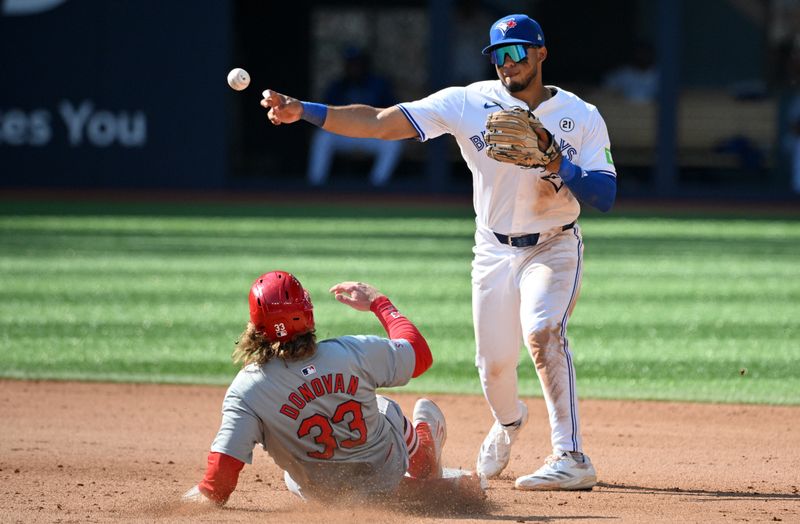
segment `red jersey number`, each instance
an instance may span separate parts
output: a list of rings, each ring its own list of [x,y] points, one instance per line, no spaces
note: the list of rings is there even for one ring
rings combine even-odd
[[[339,423],[343,421],[346,414],[351,413],[352,419],[348,426],[351,432],[358,433],[358,438],[347,439],[340,442],[341,447],[346,448],[351,448],[359,446],[366,442],[366,427],[360,403],[354,400],[350,400],[339,405],[336,410],[331,420],[335,423]]]
[[[312,428],[319,428],[319,433],[314,437],[314,441],[323,447],[321,451],[312,451],[307,453],[309,457],[320,459],[329,459],[333,457],[335,450],[339,447],[348,449],[359,446],[365,443],[367,439],[367,430],[363,415],[361,403],[354,400],[350,400],[338,405],[331,419],[317,413],[303,420],[297,432],[298,437],[302,438],[310,435]],[[347,414],[351,413],[352,417],[347,427],[354,436],[337,443],[333,433],[332,421],[335,425],[344,421]]]
[[[324,459],[331,459],[337,446],[337,442],[333,436],[333,430],[327,418],[319,414],[316,414],[303,420],[297,432],[298,437],[302,438],[310,434],[312,428],[316,427],[320,429],[320,433],[314,438],[315,442],[323,446],[323,450],[308,452],[307,455],[313,458]]]

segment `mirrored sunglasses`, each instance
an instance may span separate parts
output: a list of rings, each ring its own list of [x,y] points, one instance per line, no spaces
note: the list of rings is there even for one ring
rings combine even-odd
[[[491,63],[495,65],[500,65],[504,64],[506,55],[510,57],[515,62],[519,62],[527,57],[526,45],[516,44],[496,48],[489,53]]]

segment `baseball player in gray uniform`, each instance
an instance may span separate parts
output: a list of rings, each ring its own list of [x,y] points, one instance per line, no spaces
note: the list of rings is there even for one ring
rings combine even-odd
[[[221,426],[213,442],[204,479],[184,495],[184,500],[224,504],[234,490],[243,464],[252,462],[254,445],[260,444],[283,470],[288,490],[303,498],[329,498],[343,495],[372,496],[396,493],[403,479],[435,479],[442,476],[441,453],[446,437],[445,417],[431,400],[421,399],[415,405],[412,422],[407,419],[396,402],[376,393],[376,388],[400,386],[429,369],[433,359],[426,341],[413,324],[394,307],[390,300],[367,283],[343,282],[330,288],[337,300],[360,311],[373,311],[387,331],[388,338],[373,336],[347,336],[316,342],[313,307],[308,293],[294,276],[280,270],[261,275],[253,284],[249,295],[250,320],[234,351],[234,360],[244,365],[229,387],[223,403]]]
[[[518,398],[517,371],[521,341],[526,347],[536,368],[548,410],[551,429],[552,454],[538,470],[516,479],[517,489],[536,490],[589,489],[597,483],[594,465],[583,452],[577,405],[576,379],[572,351],[566,335],[567,323],[580,290],[583,264],[583,239],[577,221],[581,202],[607,212],[612,207],[616,193],[616,176],[607,129],[598,109],[559,87],[543,84],[542,69],[547,53],[543,31],[537,22],[520,13],[498,19],[489,30],[489,45],[482,50],[495,67],[498,78],[461,87],[449,87],[420,100],[383,109],[360,105],[334,107],[300,101],[266,89],[262,103],[272,124],[290,123],[302,119],[332,132],[355,137],[428,140],[446,133],[454,136],[473,177],[476,228],[472,280],[472,299],[476,346],[476,361],[484,393],[495,420],[478,453],[477,470],[489,478],[496,477],[508,465],[511,447],[528,419],[527,406]],[[523,141],[548,152],[547,160],[523,164],[511,163],[511,149],[502,150],[507,130],[497,132],[486,126],[487,117],[501,111],[527,114],[539,125],[539,131],[527,130]]]

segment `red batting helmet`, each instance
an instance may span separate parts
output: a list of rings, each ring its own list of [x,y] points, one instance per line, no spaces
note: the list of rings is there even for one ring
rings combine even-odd
[[[298,335],[306,333],[314,329],[313,307],[309,294],[292,274],[282,271],[274,271],[261,275],[253,284],[249,293],[250,318],[258,331],[271,341],[285,342]]]

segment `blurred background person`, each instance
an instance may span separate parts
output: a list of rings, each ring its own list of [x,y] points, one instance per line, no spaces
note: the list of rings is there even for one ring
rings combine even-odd
[[[773,17],[771,28],[773,71],[772,81],[781,98],[779,120],[781,146],[784,164],[788,169],[791,190],[796,194],[800,194],[800,0],[774,0]]]
[[[789,159],[791,187],[795,193],[800,194],[800,36],[792,42],[784,67],[786,82],[785,94],[786,102],[783,145]]]
[[[486,30],[499,15],[495,16],[480,0],[463,0],[456,3],[453,14],[454,22],[450,29],[452,36],[452,55],[453,59],[449,65],[452,85],[468,85],[474,82],[494,78],[495,74],[493,67],[487,61],[476,59],[475,36],[484,34]]]
[[[621,95],[631,102],[638,103],[649,103],[656,99],[659,80],[659,76],[655,61],[653,46],[644,42],[638,42],[634,48],[631,60],[627,63],[611,71],[604,79],[604,87],[609,90]]]
[[[794,192],[800,194],[800,104],[796,104],[791,114],[789,133],[788,146],[791,157],[791,174],[792,188]]]
[[[376,139],[343,137],[317,128],[312,139],[307,177],[308,182],[314,186],[322,186],[327,180],[334,155],[341,152],[348,153],[367,153],[376,156],[369,177],[370,184],[375,187],[385,186],[389,181],[400,159],[403,143],[399,141],[385,141]],[[371,72],[371,58],[363,49],[349,45],[343,52],[344,68],[343,75],[331,83],[326,90],[323,99],[328,105],[341,106],[356,104],[364,104],[384,108],[394,105],[397,101],[388,79]]]

